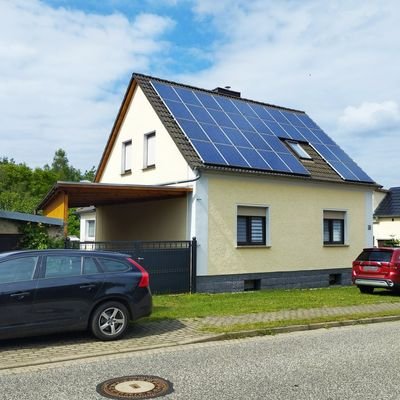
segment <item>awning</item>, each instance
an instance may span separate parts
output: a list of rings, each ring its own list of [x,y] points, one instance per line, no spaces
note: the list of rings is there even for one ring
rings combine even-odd
[[[192,188],[186,187],[157,186],[145,185],[108,184],[79,182],[57,182],[37,207],[36,211],[43,211],[43,214],[48,217],[61,218],[66,222],[68,208],[105,205],[168,199],[172,198],[183,197],[192,192]]]

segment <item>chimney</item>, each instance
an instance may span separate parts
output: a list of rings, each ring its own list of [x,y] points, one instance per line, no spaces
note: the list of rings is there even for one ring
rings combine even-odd
[[[236,91],[230,90],[232,88],[229,86],[227,86],[223,88],[222,87],[218,87],[212,90],[213,92],[230,96],[239,98],[241,97],[241,93]]]

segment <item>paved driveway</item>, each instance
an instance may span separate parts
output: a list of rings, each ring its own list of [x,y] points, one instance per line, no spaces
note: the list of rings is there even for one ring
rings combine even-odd
[[[102,342],[95,339],[87,332],[76,332],[64,334],[0,341],[0,372],[16,368],[76,359],[94,357],[101,355],[111,355],[117,353],[122,353],[151,348],[155,348],[202,341],[210,336],[197,330],[198,323],[192,320],[188,321],[169,320],[160,322],[144,323],[136,323],[121,341]]]

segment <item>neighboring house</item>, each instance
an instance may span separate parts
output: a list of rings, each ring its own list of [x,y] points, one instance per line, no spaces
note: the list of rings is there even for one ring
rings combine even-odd
[[[330,284],[350,284],[350,264],[364,246],[372,246],[373,193],[379,186],[331,139],[304,112],[241,98],[240,93],[220,88],[210,91],[134,73],[128,88],[100,162],[94,184],[61,183],[55,186],[39,206],[46,215],[61,215],[58,206],[64,202],[65,207],[96,206],[96,240],[186,240],[197,237],[197,290],[202,291],[236,291],[261,288],[326,286]]]
[[[76,210],[76,214],[78,214],[80,218],[80,241],[83,242],[91,241],[95,241],[95,234],[96,216],[96,212],[95,207],[83,207]]]
[[[377,246],[383,246],[397,240],[400,245],[400,187],[394,187],[389,189],[375,210],[374,217],[374,223],[373,227],[374,235],[374,244]]]
[[[52,218],[35,215],[24,213],[0,210],[0,251],[8,251],[16,249],[19,247],[19,243],[22,238],[22,235],[20,229],[24,224],[31,223],[41,224],[46,225],[50,236],[54,237],[63,235],[63,231],[64,221],[61,219]]]

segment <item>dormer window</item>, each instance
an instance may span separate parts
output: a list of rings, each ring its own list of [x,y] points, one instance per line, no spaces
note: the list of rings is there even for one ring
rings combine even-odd
[[[297,156],[303,159],[307,159],[311,160],[312,158],[301,145],[300,143],[291,141],[287,141],[286,143],[288,144],[290,148],[294,151]]]

